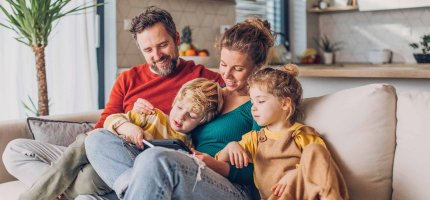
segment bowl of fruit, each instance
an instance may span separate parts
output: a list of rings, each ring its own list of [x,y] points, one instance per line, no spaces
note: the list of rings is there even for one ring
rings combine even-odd
[[[190,27],[188,26],[187,26],[182,30],[181,43],[179,47],[179,55],[182,59],[187,60],[191,60],[195,62],[195,64],[199,64],[206,65],[210,60],[209,54],[208,50],[204,49],[199,49],[194,46],[192,42],[192,32]]]

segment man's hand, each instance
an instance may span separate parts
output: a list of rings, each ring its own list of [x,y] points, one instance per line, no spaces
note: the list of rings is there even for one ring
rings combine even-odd
[[[140,98],[138,98],[134,104],[133,108],[132,110],[140,114],[147,114],[145,115],[153,114],[154,112],[154,106],[148,101],[144,99]]]
[[[125,123],[124,123],[117,128],[116,127],[116,132],[120,135],[124,135],[126,141],[135,144],[139,149],[143,149],[144,147],[142,140],[145,139],[144,136],[144,130],[140,127],[132,123],[128,122],[127,122]]]
[[[249,160],[249,158],[247,154],[237,142],[230,142],[226,147],[230,160],[231,165],[235,165],[237,169],[238,168],[242,168],[248,166]]]

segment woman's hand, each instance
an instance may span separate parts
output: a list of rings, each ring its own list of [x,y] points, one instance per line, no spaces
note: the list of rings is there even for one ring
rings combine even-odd
[[[221,175],[225,177],[227,177],[230,171],[230,166],[225,162],[217,160],[209,155],[205,153],[200,152],[192,148],[191,150],[196,157],[203,162],[210,168]]]
[[[226,147],[226,148],[228,151],[230,161],[231,165],[235,165],[237,169],[238,168],[242,168],[248,166],[249,161],[249,157],[239,144],[240,143],[234,142],[230,142]]]
[[[140,127],[132,123],[128,122],[127,122],[125,123],[124,123],[117,128],[116,127],[116,132],[120,135],[124,135],[126,141],[135,144],[139,149],[143,149],[144,148],[143,141],[142,141],[144,138],[144,130]]]
[[[154,112],[154,108],[152,104],[148,101],[144,99],[140,98],[138,98],[134,104],[133,108],[132,110],[140,114],[147,114],[145,115],[153,114]]]

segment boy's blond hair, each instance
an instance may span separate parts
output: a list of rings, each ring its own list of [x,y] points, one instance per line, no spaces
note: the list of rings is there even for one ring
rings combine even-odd
[[[222,93],[220,85],[214,81],[203,78],[196,78],[186,83],[181,87],[173,102],[175,105],[176,101],[184,99],[186,97],[192,99],[192,111],[204,115],[200,123],[204,123],[210,121],[221,111],[223,103]]]

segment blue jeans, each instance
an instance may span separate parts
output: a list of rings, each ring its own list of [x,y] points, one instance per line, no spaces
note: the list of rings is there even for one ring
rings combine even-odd
[[[96,171],[105,182],[109,186],[114,189],[119,197],[126,199],[215,199],[250,199],[249,190],[243,186],[229,182],[229,180],[205,166],[199,164],[198,160],[184,153],[159,147],[150,148],[142,152],[106,130],[93,133],[87,137],[85,143],[88,159]]]

